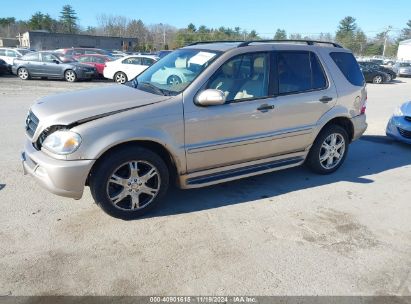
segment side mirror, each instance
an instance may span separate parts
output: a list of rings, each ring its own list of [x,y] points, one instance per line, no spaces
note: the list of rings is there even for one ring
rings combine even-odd
[[[54,63],[58,64],[61,63],[57,60],[53,60]]]
[[[202,106],[206,106],[221,105],[225,103],[226,99],[225,94],[220,90],[212,89],[208,89],[203,91],[196,97],[195,103]]]

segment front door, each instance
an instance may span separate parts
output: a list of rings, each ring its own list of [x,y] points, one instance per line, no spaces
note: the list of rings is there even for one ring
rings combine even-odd
[[[52,54],[48,53],[41,53],[42,61],[41,69],[40,71],[40,75],[45,76],[54,77],[58,77],[62,76],[62,69],[59,62],[58,58]]]
[[[205,107],[185,107],[186,143],[187,168],[189,173],[266,157],[273,153],[269,138],[273,130],[271,122],[275,97],[270,96],[269,88],[270,68],[270,57],[268,52],[261,52],[236,56],[224,63],[210,79],[205,88],[218,89],[225,92],[227,103],[222,105]],[[184,101],[185,104],[194,101]]]

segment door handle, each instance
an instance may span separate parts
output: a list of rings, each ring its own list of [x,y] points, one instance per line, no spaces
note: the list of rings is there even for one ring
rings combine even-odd
[[[320,98],[319,101],[324,103],[328,103],[328,102],[333,100],[333,99],[332,97],[324,96]]]
[[[267,112],[266,111],[274,109],[275,107],[274,105],[264,104],[263,104],[256,109],[263,112]]]

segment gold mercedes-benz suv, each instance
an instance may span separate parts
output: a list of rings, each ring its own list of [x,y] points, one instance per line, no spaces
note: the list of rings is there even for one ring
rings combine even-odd
[[[31,108],[26,120],[27,139],[21,156],[25,172],[34,177],[43,187],[56,194],[77,199],[82,197],[85,186],[89,186],[94,200],[107,214],[124,219],[136,218],[156,206],[165,196],[171,182],[182,188],[197,188],[306,164],[309,168],[321,174],[328,174],[337,170],[345,160],[351,142],[361,136],[367,127],[365,114],[367,94],[363,75],[352,53],[337,44],[313,41],[280,41],[262,40],[254,41],[196,43],[174,51],[150,67],[125,85],[118,85],[60,94],[40,99]]]

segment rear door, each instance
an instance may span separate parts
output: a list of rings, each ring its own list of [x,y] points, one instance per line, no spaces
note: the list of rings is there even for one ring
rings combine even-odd
[[[326,71],[317,54],[311,51],[278,51],[273,53],[273,71],[275,76],[273,83],[276,97],[272,120],[272,127],[281,138],[286,138],[283,144],[274,146],[276,154],[283,154],[306,149],[311,143],[311,136],[320,118],[336,104],[337,98],[337,93],[334,85],[330,77],[327,77]]]
[[[19,65],[26,67],[28,70],[30,75],[33,76],[39,76],[41,72],[42,62],[41,63],[40,53],[32,53],[30,54],[24,55],[22,59],[25,62]]]
[[[126,73],[127,77],[129,80],[133,79],[139,74],[146,69],[146,67],[142,65],[142,58],[140,57],[131,57],[124,59],[122,62],[122,68],[125,73]]]

